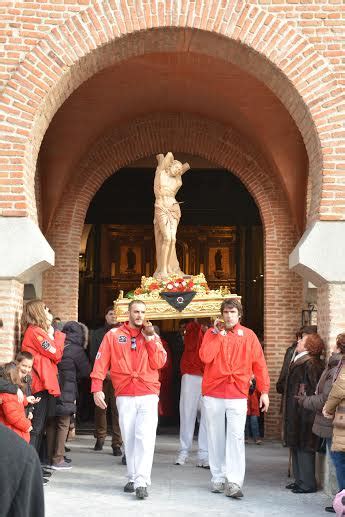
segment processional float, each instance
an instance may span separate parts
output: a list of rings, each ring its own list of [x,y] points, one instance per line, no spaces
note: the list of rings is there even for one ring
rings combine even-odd
[[[146,306],[145,318],[152,320],[215,317],[219,315],[220,305],[225,298],[241,298],[235,294],[231,294],[228,287],[221,286],[217,289],[209,289],[206,278],[202,273],[193,276],[184,274],[180,268],[176,253],[176,234],[181,215],[180,205],[174,197],[182,185],[182,175],[190,168],[188,163],[183,164],[174,158],[173,153],[169,152],[165,156],[161,153],[157,157],[158,164],[155,173],[154,186],[155,199],[154,212],[154,227],[157,267],[152,277],[142,276],[141,285],[130,294],[125,297],[123,291],[120,291],[119,297],[114,303],[117,320],[121,322],[128,320],[128,305],[132,298],[144,301]]]

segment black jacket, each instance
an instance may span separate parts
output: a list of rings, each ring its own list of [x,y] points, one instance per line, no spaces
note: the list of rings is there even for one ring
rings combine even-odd
[[[287,348],[284,358],[283,363],[278,380],[276,384],[276,390],[279,394],[284,395],[285,387],[290,364],[295,352],[297,344],[295,341],[291,346]]]
[[[89,352],[91,363],[94,364],[95,359],[100,346],[103,339],[106,333],[113,328],[114,328],[114,325],[110,325],[106,324],[105,325],[95,330],[91,331],[91,335]]]
[[[40,462],[34,447],[28,444],[13,431],[0,424],[0,517],[44,517],[44,504],[42,474]]]
[[[301,388],[308,397],[314,394],[317,385],[324,368],[323,362],[317,357],[306,354],[298,359],[290,365],[286,385],[286,390],[284,396],[284,437],[287,446],[300,448],[311,452],[319,449],[320,441],[312,431],[315,416],[315,412],[311,410],[303,408],[299,403],[297,397]]]
[[[14,384],[9,380],[1,376],[1,368],[0,370],[0,393],[5,393],[16,394],[18,390],[18,386]]]
[[[66,335],[64,350],[62,359],[58,366],[61,394],[56,403],[56,416],[73,415],[76,411],[76,402],[78,390],[77,383],[79,379],[89,376],[91,370],[89,361],[86,354],[84,347],[87,342],[87,328],[82,324],[75,321],[69,321],[63,326],[63,331]]]

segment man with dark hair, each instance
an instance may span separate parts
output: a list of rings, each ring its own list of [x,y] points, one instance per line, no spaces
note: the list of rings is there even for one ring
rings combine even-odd
[[[240,319],[242,315],[242,305],[238,299],[225,299],[221,305],[221,315],[224,320],[216,319],[213,327],[206,332],[200,350],[200,358],[205,364],[202,388],[207,430],[209,459],[209,463],[212,475],[212,492],[217,493],[224,491],[226,496],[236,498],[243,497],[242,488],[245,471],[245,455],[244,434],[247,411],[247,400],[252,372],[255,375],[258,389],[261,393],[260,404],[263,412],[268,410],[269,402],[268,393],[270,384],[267,367],[260,342],[254,332],[240,324]]]
[[[112,440],[111,444],[114,456],[122,456],[121,448],[122,444],[122,439],[119,424],[119,420],[115,396],[109,372],[103,382],[103,391],[105,395],[105,401],[108,408],[110,405],[111,415],[111,430]],[[105,324],[92,333],[90,347],[90,358],[93,365],[97,356],[101,343],[104,337],[111,329],[120,326],[117,322],[115,312],[113,306],[108,306],[105,311]],[[95,430],[94,435],[96,439],[94,450],[101,451],[103,447],[107,433],[107,410],[96,406],[95,411]]]
[[[151,474],[158,418],[158,398],[160,386],[158,370],[164,366],[167,355],[159,338],[150,322],[145,321],[145,303],[139,300],[135,300],[129,304],[129,321],[120,327],[111,329],[104,338],[100,347],[91,376],[95,404],[102,409],[106,410],[105,395],[101,388],[106,373],[110,370],[111,380],[117,395],[116,403],[118,408],[121,431],[124,441],[127,466],[128,481],[124,488],[127,493],[136,493],[137,499],[143,499],[148,496],[147,487],[151,482]]]

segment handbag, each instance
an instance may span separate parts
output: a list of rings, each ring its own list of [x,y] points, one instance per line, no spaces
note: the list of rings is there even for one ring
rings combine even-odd
[[[333,422],[333,427],[342,428],[340,429],[345,429],[345,400],[344,400],[340,402],[341,403],[337,406]]]

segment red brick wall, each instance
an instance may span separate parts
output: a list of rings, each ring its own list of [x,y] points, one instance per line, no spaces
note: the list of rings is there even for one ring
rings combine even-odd
[[[0,318],[3,320],[4,326],[0,331],[0,364],[7,362],[12,360],[16,349],[18,349],[20,342],[20,322],[22,313],[23,299],[23,284],[15,280],[0,280]]]
[[[276,395],[274,387],[286,348],[290,345],[295,331],[300,325],[302,289],[301,279],[288,270],[288,256],[298,239],[295,228],[291,224],[291,216],[285,196],[277,180],[255,150],[245,145],[233,130],[211,121],[192,116],[172,115],[146,117],[114,131],[92,147],[74,175],[74,180],[68,187],[48,237],[50,243],[56,251],[56,266],[45,274],[43,297],[56,314],[63,318],[75,318],[77,314],[78,290],[78,258],[81,232],[83,227],[86,211],[93,196],[107,177],[120,168],[142,157],[170,150],[174,152],[187,152],[201,156],[221,167],[228,168],[240,178],[253,196],[259,207],[264,226],[265,242],[265,351],[272,381],[272,409],[267,417],[267,429],[276,434],[279,423],[280,398]]]
[[[345,284],[325,284],[318,289],[317,307],[318,311],[317,317],[318,321],[318,330],[330,350],[335,344],[337,334],[345,332]]]
[[[343,92],[344,66],[341,60],[344,44],[342,37],[344,5],[336,0],[314,4],[285,1],[278,3],[264,0],[260,2],[182,1],[180,5],[170,0],[158,2],[121,2],[119,8],[114,1],[93,2],[79,1],[65,3],[57,2],[15,2],[1,6],[0,38],[4,49],[0,63],[0,78],[3,87],[1,123],[0,128],[5,134],[1,149],[1,185],[0,214],[8,216],[29,214],[37,219],[33,185],[37,154],[45,131],[54,113],[71,92],[91,75],[102,68],[129,56],[152,51],[192,50],[211,55],[216,55],[238,64],[267,84],[278,96],[296,122],[303,136],[310,160],[309,213],[310,220],[320,217],[327,219],[345,218],[343,182],[344,109],[340,99]]]

